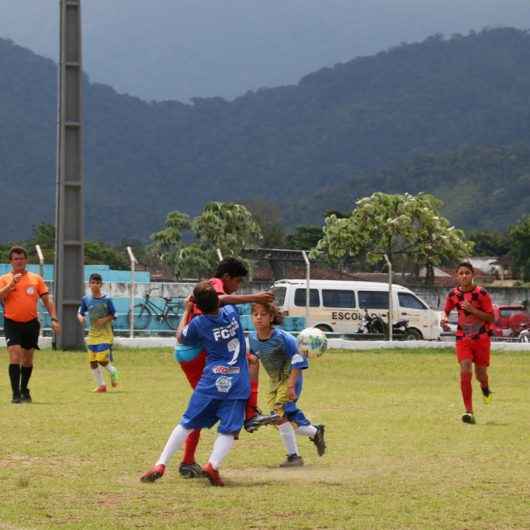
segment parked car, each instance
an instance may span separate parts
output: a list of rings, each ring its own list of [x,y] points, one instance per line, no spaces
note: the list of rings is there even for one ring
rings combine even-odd
[[[524,304],[513,304],[509,305],[501,305],[494,308],[495,312],[495,320],[494,335],[502,337],[517,337],[524,328],[530,327],[530,314],[528,311],[528,307]]]

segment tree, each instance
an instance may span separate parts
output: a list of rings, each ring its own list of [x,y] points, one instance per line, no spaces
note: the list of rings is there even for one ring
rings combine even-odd
[[[294,233],[287,235],[287,246],[289,249],[310,250],[316,246],[324,234],[321,226],[315,225],[300,225],[295,228]]]
[[[510,250],[510,239],[508,234],[493,230],[479,230],[467,232],[467,236],[474,244],[474,254],[480,256],[493,256],[498,257],[506,255]]]
[[[207,204],[199,216],[192,220],[189,216],[180,212],[172,212],[166,217],[166,227],[150,236],[153,241],[151,253],[156,255],[165,263],[171,266],[176,276],[180,278],[187,277],[202,277],[210,274],[218,261],[217,249],[219,249],[224,257],[231,256],[240,256],[243,248],[251,247],[263,237],[260,229],[249,210],[243,205],[231,203],[212,202]],[[189,230],[194,241],[187,245],[183,238],[183,232]]]
[[[253,199],[245,203],[245,205],[251,213],[255,221],[261,230],[263,237],[261,241],[261,246],[265,248],[284,248],[286,244],[286,236],[284,227],[281,220],[281,209],[273,202],[260,199]]]
[[[335,215],[327,216],[323,230],[324,235],[311,255],[315,257],[322,256],[335,261],[350,257],[356,258],[365,256],[368,263],[377,264],[384,262],[383,254],[387,255],[394,265],[402,266],[408,260],[414,262],[416,273],[424,266],[427,271],[427,281],[433,281],[434,266],[469,255],[473,246],[464,240],[464,233],[450,225],[449,221],[438,213],[443,203],[431,195],[419,193],[416,197],[408,194],[398,195],[384,194],[379,192],[359,200],[350,216],[346,218],[339,218]]]
[[[521,219],[520,222],[510,227],[509,232],[511,243],[511,248],[510,253],[513,258],[513,264],[514,272],[519,275],[523,281],[530,281],[530,215],[527,215]]]

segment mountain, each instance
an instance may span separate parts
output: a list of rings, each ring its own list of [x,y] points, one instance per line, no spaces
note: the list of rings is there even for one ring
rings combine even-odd
[[[338,191],[338,198],[351,204],[358,191],[367,194],[380,189],[438,191],[452,207],[463,190],[474,206],[474,197],[490,197],[492,181],[504,183],[499,200],[490,200],[488,214],[460,215],[467,204],[448,210],[451,219],[471,228],[488,226],[492,218],[499,219],[501,229],[515,220],[516,212],[505,207],[525,198],[520,188],[510,182],[527,176],[523,163],[489,163],[481,158],[487,152],[505,152],[530,143],[530,33],[503,27],[446,39],[437,35],[415,44],[408,44],[312,73],[295,85],[250,92],[230,102],[220,98],[194,99],[192,105],[173,101],[154,103],[118,93],[110,87],[85,80],[86,155],[85,159],[87,238],[118,241],[124,238],[145,238],[160,227],[168,211],[181,210],[196,215],[208,200],[266,199],[279,205],[292,225],[301,221],[320,222],[324,207]],[[57,65],[7,40],[0,40],[0,116],[3,133],[0,140],[0,206],[5,220],[2,240],[28,237],[33,224],[52,221],[54,209]],[[441,171],[439,165],[455,162],[460,171]]]

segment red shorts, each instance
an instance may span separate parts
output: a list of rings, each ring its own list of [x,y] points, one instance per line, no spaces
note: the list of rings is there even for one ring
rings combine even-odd
[[[456,352],[459,363],[464,360],[469,360],[480,366],[489,366],[490,362],[490,354],[491,340],[489,336],[484,334],[475,339],[468,337],[463,337],[456,341]]]
[[[192,388],[194,389],[197,385],[202,375],[205,366],[206,354],[203,350],[195,358],[190,361],[182,362],[179,363],[182,369]]]

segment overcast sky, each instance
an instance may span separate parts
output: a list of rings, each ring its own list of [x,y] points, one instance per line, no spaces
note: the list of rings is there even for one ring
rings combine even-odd
[[[466,33],[471,29],[479,30],[486,26],[512,26],[525,29],[530,28],[530,0],[82,0],[84,35],[84,66],[92,81],[108,83],[118,90],[147,99],[188,99],[192,97],[222,96],[232,98],[254,89],[295,83],[304,75],[323,67],[350,60],[359,55],[368,55],[402,42],[415,42],[435,33]],[[58,52],[58,0],[0,0],[0,35],[55,60]]]

